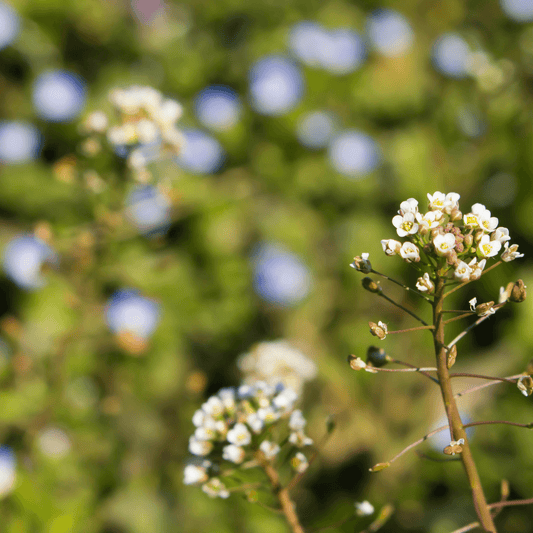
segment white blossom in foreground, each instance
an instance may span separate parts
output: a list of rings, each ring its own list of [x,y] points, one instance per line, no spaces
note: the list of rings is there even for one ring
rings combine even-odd
[[[365,500],[366,501],[360,502],[355,502],[355,511],[357,515],[361,517],[365,516],[369,516],[373,514],[374,513],[374,509],[373,505],[369,502]]]
[[[416,285],[416,287],[419,291],[431,293],[434,289],[434,284],[432,280],[431,280],[429,275],[426,271],[422,277],[418,278]]]
[[[210,397],[193,415],[194,433],[189,440],[189,452],[198,457],[184,468],[184,483],[188,485],[201,485],[203,490],[211,497],[227,498],[230,492],[225,485],[226,479],[232,483],[238,481],[238,468],[247,468],[250,463],[260,467],[261,461],[272,461],[277,458],[282,446],[289,452],[283,454],[298,472],[303,472],[307,464],[307,457],[299,450],[314,443],[304,432],[306,421],[301,411],[295,407],[298,396],[293,390],[281,384],[274,386],[262,381],[248,385],[243,385],[236,389],[232,387],[223,388],[215,395]]]
[[[440,234],[436,236],[433,242],[436,254],[440,256],[444,256],[450,254],[453,249],[454,249],[456,244],[454,234],[448,233],[444,235]]]
[[[491,241],[489,235],[483,235],[478,245],[478,255],[483,258],[489,258],[495,256],[500,250],[502,246],[500,241]]]

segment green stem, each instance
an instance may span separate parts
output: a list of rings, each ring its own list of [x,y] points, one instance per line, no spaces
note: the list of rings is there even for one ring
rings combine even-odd
[[[461,458],[471,489],[474,504],[480,523],[485,531],[495,533],[496,529],[490,513],[469,444],[468,438],[461,420],[451,385],[451,381],[447,365],[447,348],[445,342],[445,324],[443,318],[443,311],[445,280],[439,276],[436,281],[433,306],[433,323],[435,327],[433,333],[437,367],[437,372],[443,400],[449,424],[452,442],[464,438],[462,449]]]

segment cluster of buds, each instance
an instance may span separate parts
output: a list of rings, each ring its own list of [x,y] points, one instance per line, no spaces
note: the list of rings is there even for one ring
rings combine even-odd
[[[518,252],[518,245],[509,245],[510,236],[507,228],[498,226],[498,221],[485,206],[479,203],[474,204],[469,212],[464,214],[460,211],[458,194],[436,192],[432,195],[428,194],[428,212],[424,213],[419,212],[418,201],[412,198],[401,203],[399,213],[391,219],[399,237],[404,238],[403,242],[392,239],[381,240],[383,251],[388,255],[400,255],[405,261],[419,263],[433,267],[436,263],[442,272],[459,281],[463,282],[479,279],[488,260],[501,252],[501,260],[507,262],[524,256]],[[434,284],[429,273],[425,273],[418,281],[416,285],[419,291],[429,293],[434,290]]]
[[[194,415],[192,422],[197,427],[189,442],[189,450],[198,460],[187,465],[184,470],[184,484],[201,485],[204,492],[213,497],[227,498],[230,492],[220,477],[231,480],[235,465],[244,467],[258,466],[265,462],[274,462],[281,449],[280,443],[285,443],[291,448],[289,454],[291,466],[297,473],[303,473],[309,465],[308,459],[301,450],[314,443],[304,432],[306,421],[301,411],[294,408],[298,396],[293,390],[282,385],[272,386],[264,382],[258,382],[252,385],[242,385],[238,388],[223,388],[215,395],[210,397]],[[224,473],[224,464],[233,466]]]
[[[165,155],[177,155],[182,149],[184,142],[183,135],[175,124],[182,114],[182,106],[174,100],[166,98],[154,88],[141,86],[132,86],[127,88],[114,88],[108,95],[118,120],[111,119],[104,111],[95,111],[88,115],[82,125],[82,132],[88,136],[82,145],[82,150],[88,157],[98,154],[101,148],[101,137],[105,137],[114,150],[126,154],[128,166],[133,170],[134,176],[138,181],[145,182],[151,177],[146,168],[149,163],[158,159]]]

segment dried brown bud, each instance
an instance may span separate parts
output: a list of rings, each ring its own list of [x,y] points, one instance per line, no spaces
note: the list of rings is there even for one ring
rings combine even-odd
[[[374,346],[370,346],[367,350],[367,363],[372,365],[376,367],[382,367],[392,360],[386,353],[384,349]]]
[[[447,356],[447,368],[450,369],[455,363],[457,355],[457,346],[453,345],[451,349],[448,351]]]
[[[456,443],[457,444],[452,444],[444,448],[443,453],[447,455],[454,455],[462,453],[463,449],[461,445]]]
[[[365,369],[367,365],[366,364],[361,358],[356,356],[352,354],[351,353],[348,357],[348,361],[350,365],[350,367],[354,370],[360,370]]]
[[[373,322],[369,322],[370,331],[372,335],[376,336],[381,340],[385,339],[386,336],[388,331],[386,326],[387,325],[380,321],[377,324]]]
[[[364,288],[370,292],[375,293],[381,293],[382,289],[378,282],[376,282],[369,277],[366,277],[362,279],[362,283],[363,287]]]
[[[531,376],[527,375],[526,376],[522,376],[518,379],[517,384],[518,389],[519,389],[524,396],[530,396],[533,392],[533,379]]]
[[[526,287],[520,278],[514,285],[511,291],[509,300],[512,302],[519,303],[523,302],[526,298]]]
[[[483,303],[478,305],[475,309],[476,312],[478,316],[484,316],[495,313],[495,311],[493,307],[494,305],[494,301],[490,301],[490,302]]]

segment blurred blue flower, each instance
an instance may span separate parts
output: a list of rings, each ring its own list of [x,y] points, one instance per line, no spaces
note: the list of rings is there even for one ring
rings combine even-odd
[[[147,234],[161,233],[167,230],[170,224],[170,217],[171,203],[168,197],[153,186],[148,185],[146,186],[138,186],[129,194],[126,200],[126,207],[125,212],[127,217],[140,233]]]
[[[195,106],[196,114],[201,123],[206,127],[219,131],[230,129],[238,122],[242,110],[242,106],[236,92],[229,87],[221,85],[213,85],[202,90],[195,98]]]
[[[252,256],[254,267],[253,285],[256,292],[261,298],[269,302],[284,306],[296,304],[306,297],[309,291],[311,283],[311,277],[308,269],[296,255],[275,244],[264,244],[259,247]]]
[[[356,32],[347,29],[327,30],[315,22],[304,21],[295,25],[289,35],[289,46],[293,55],[308,66],[325,69],[334,74],[340,75],[352,72],[360,67],[366,58],[366,48],[363,40]]]
[[[392,57],[404,55],[412,46],[414,38],[413,31],[407,19],[401,14],[393,10],[385,9],[378,9],[369,15],[366,25],[366,31],[368,38],[375,49],[382,54],[386,56]]]
[[[223,163],[225,158],[224,150],[220,144],[215,138],[200,130],[187,129],[182,131],[185,138],[185,144],[177,159],[178,164],[184,169],[192,173],[199,174],[210,174],[219,170]]]
[[[500,0],[500,4],[502,9],[507,16],[517,22],[528,22],[533,20],[533,0]]]
[[[328,150],[328,154],[331,165],[338,172],[352,178],[357,178],[362,177],[376,169],[381,162],[381,154],[378,146],[374,140],[368,135],[356,130],[349,130],[343,132],[334,138],[331,143]]]
[[[470,48],[466,41],[460,35],[453,33],[447,33],[442,35],[435,41],[432,51],[432,58],[435,68],[442,73],[454,78],[462,78],[466,76],[467,65],[471,52]]]
[[[34,106],[39,116],[45,120],[53,122],[61,122],[70,121],[80,114],[85,104],[86,96],[86,84],[84,80],[76,74],[62,70],[56,70],[42,73],[34,83],[32,97]]]
[[[13,122],[0,122],[0,162],[6,164],[13,164],[22,163],[34,159],[38,156],[41,145],[41,136],[37,128],[30,124],[22,122],[15,121]]]
[[[21,287],[28,290],[40,288],[45,285],[45,281],[41,273],[42,266],[46,263],[51,264],[56,263],[58,259],[54,251],[43,241],[32,235],[23,235],[10,241],[4,250],[3,265],[6,275]]]
[[[12,449],[8,446],[2,445],[0,448],[0,498],[1,498],[10,493],[13,489],[16,478],[16,458]]]
[[[0,49],[1,49],[9,45],[16,37],[19,31],[20,23],[18,15],[12,7],[0,1]]]
[[[429,438],[428,441],[433,449],[440,452],[447,446],[450,445],[451,440],[449,428],[442,431]],[[431,428],[428,432],[448,424],[448,420],[446,416],[442,416]],[[463,424],[467,424],[472,421],[471,417],[463,412],[460,413]],[[465,429],[468,439],[472,438],[474,433],[475,427]]]
[[[105,313],[105,317],[109,328],[115,333],[130,332],[142,338],[146,338],[150,336],[157,326],[160,318],[160,306],[154,301],[140,295],[139,291],[131,289],[124,289],[115,292],[107,302]]]
[[[297,125],[297,136],[302,145],[310,149],[316,150],[325,147],[330,141],[334,133],[335,127],[335,123],[332,114],[324,111],[314,111],[301,116]]]
[[[258,113],[273,116],[285,114],[295,107],[302,98],[304,90],[304,80],[300,70],[294,63],[285,57],[277,56],[269,56],[261,59],[254,64],[249,73],[251,104]]]

